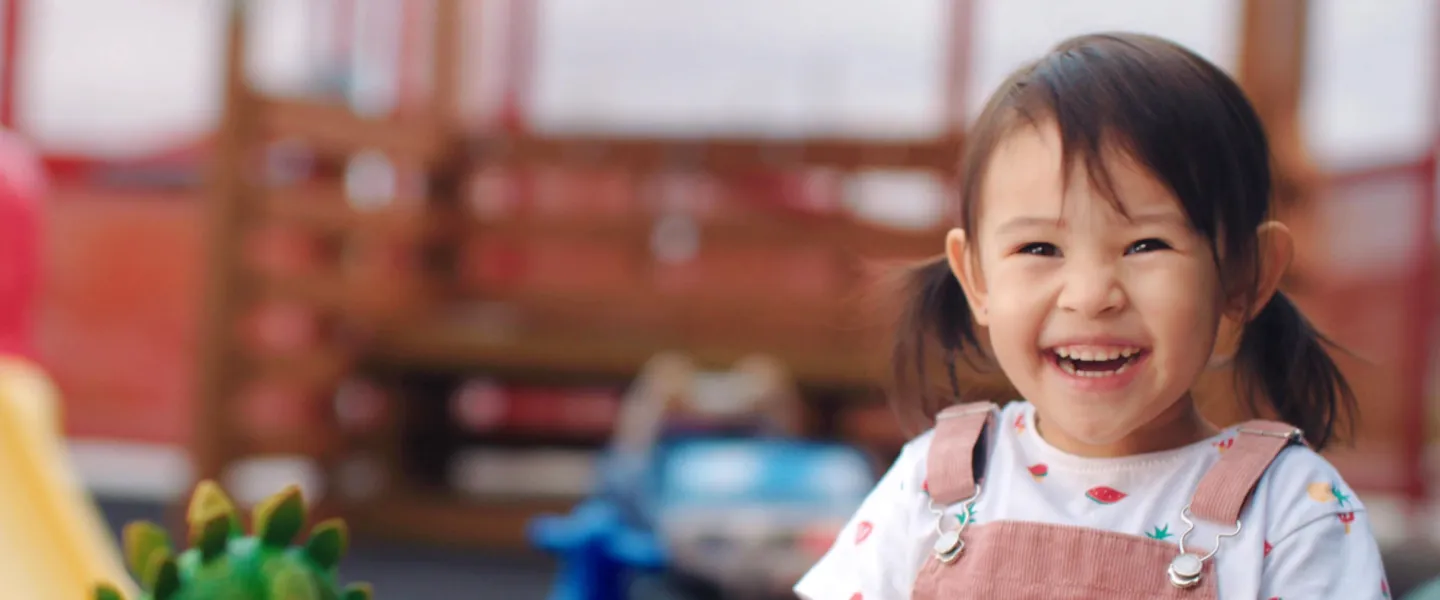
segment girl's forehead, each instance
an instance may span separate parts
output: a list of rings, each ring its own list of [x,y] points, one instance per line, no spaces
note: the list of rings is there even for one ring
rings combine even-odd
[[[1183,218],[1184,212],[1178,201],[1165,185],[1125,153],[1115,149],[1105,150],[1102,163],[1109,187],[1091,178],[1085,157],[1079,156],[1069,165],[1062,165],[1063,156],[1059,131],[1054,125],[1020,126],[1000,140],[989,159],[980,192],[978,217],[982,228],[1020,219],[1032,221],[1046,218],[1051,222],[1096,219],[1128,221],[1127,217],[1168,215]]]

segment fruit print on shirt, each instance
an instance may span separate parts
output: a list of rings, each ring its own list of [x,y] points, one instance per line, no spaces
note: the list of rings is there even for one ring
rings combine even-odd
[[[1351,497],[1343,492],[1338,486],[1329,482],[1315,482],[1307,485],[1307,495],[1313,500],[1317,502],[1326,503],[1333,501],[1337,503],[1342,507],[1346,506],[1349,502]]]
[[[1165,524],[1164,526],[1159,526],[1155,527],[1144,535],[1148,538],[1163,541],[1173,536],[1169,529],[1169,525]]]
[[[1013,423],[1013,426],[1017,434],[1023,434],[1026,428],[1025,421],[1025,414],[1022,410],[1016,417]]]
[[[1268,540],[1264,542],[1263,552],[1263,556],[1267,557],[1273,549],[1273,546]]]
[[[1086,491],[1085,496],[1098,504],[1107,505],[1113,504],[1125,498],[1127,494],[1113,488],[1106,486],[1096,486]]]
[[[873,530],[873,524],[869,521],[862,521],[856,526],[855,544],[857,545],[865,541],[869,537]]]
[[[1344,526],[1344,530],[1346,535],[1350,534],[1351,530],[1351,524],[1355,519],[1355,512],[1344,512],[1337,515],[1338,519]]]
[[[1043,480],[1048,474],[1048,466],[1043,463],[1039,463],[1029,466],[1027,469],[1034,480],[1038,482]]]
[[[1235,440],[1233,437],[1211,443],[1217,450],[1217,451],[1222,453],[1233,446]]]

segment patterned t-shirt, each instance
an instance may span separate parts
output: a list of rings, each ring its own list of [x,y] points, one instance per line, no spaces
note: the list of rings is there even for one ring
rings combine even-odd
[[[1016,401],[1003,408],[997,419],[999,435],[989,436],[991,445],[982,493],[972,509],[971,522],[1018,520],[1105,529],[1175,543],[1187,526],[1180,516],[1203,474],[1231,444],[1236,433],[1232,427],[1207,440],[1168,451],[1118,458],[1083,458],[1060,451],[1035,434],[1033,405]],[[1241,516],[1241,533],[1224,539],[1215,557],[1219,595],[1223,599],[1382,599],[1390,596],[1377,544],[1362,503],[1328,462],[1308,448],[1297,445],[1284,449],[1264,475]],[[913,583],[936,539],[936,519],[926,492],[925,465],[933,430],[910,441],[829,550],[793,589],[806,600],[901,600],[910,598]],[[1235,529],[1198,521],[1186,544],[1206,549],[1214,546],[1215,535]],[[961,504],[948,509],[958,519]]]

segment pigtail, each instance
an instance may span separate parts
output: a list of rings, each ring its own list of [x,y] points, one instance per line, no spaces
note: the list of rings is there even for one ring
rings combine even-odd
[[[1352,389],[1324,346],[1333,344],[1316,330],[1291,301],[1280,292],[1276,292],[1271,299],[1243,330],[1235,358],[1237,377],[1241,379],[1241,389],[1248,390],[1247,401],[1252,412],[1259,410],[1255,390],[1263,393],[1277,418],[1303,429],[1307,440],[1313,449],[1319,451],[1335,438],[1338,424],[1347,424],[1347,434],[1353,431],[1356,402]]]
[[[891,362],[894,386],[892,402],[904,423],[929,422],[940,409],[958,400],[961,395],[961,386],[956,363],[970,351],[980,351],[975,324],[962,288],[951,270],[945,257],[940,256],[913,267],[905,273],[904,297],[908,299],[901,313],[893,348]],[[949,393],[938,393],[929,386],[928,370],[935,358],[928,352],[938,348],[949,382]]]

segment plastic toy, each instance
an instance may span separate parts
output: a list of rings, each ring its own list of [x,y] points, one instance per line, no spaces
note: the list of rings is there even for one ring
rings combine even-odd
[[[827,548],[874,483],[874,470],[867,458],[853,447],[794,439],[796,392],[782,368],[766,358],[748,359],[726,374],[700,374],[681,356],[663,356],[651,361],[630,391],[613,446],[601,462],[600,489],[568,515],[539,518],[530,525],[531,541],[540,549],[561,556],[562,568],[549,600],[700,599],[732,595],[748,597],[787,596],[790,586]]]
[[[1440,600],[1440,578],[1436,578],[1428,582],[1404,596],[1404,600]]]
[[[36,356],[34,342],[34,320],[40,280],[42,238],[42,204],[49,186],[39,156],[28,143],[12,132],[0,130],[0,260],[0,330],[0,354],[34,360]]]
[[[0,576],[7,598],[84,598],[95,579],[124,578],[125,570],[101,511],[79,482],[65,442],[62,424],[63,397],[47,371],[38,361],[34,333],[40,282],[44,203],[49,183],[37,152],[19,135],[0,129],[0,478],[5,490],[0,509]]]
[[[139,600],[368,600],[371,596],[369,584],[354,584],[342,590],[337,583],[336,567],[348,547],[348,532],[342,520],[334,519],[315,525],[303,547],[290,545],[305,525],[307,513],[299,487],[291,486],[256,506],[253,518],[254,535],[244,535],[239,513],[216,483],[206,480],[197,487],[187,511],[191,547],[176,556],[165,531],[157,525],[144,521],[128,524],[123,533],[126,563],[144,587]],[[94,590],[94,600],[125,600],[118,588],[106,583],[99,583]]]

